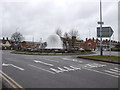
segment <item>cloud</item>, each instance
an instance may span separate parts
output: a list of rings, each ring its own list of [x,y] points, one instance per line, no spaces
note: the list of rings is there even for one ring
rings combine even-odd
[[[32,40],[33,35],[36,41],[39,41],[41,37],[45,40],[51,35],[54,34],[56,28],[61,27],[64,34],[64,32],[66,32],[70,31],[73,28],[77,28],[78,32],[79,31],[81,39],[84,39],[89,36],[89,30],[91,33],[91,37],[96,37],[96,27],[98,26],[97,22],[99,21],[99,2],[90,2],[78,0],[39,0],[38,2],[33,0],[30,1],[26,0],[21,0],[23,1],[15,2],[16,1],[12,2],[8,1],[2,3],[2,13],[3,21],[1,22],[2,24],[2,35],[5,36],[11,37],[11,35],[15,32],[18,27],[17,31],[21,32],[25,37],[26,40]],[[117,25],[117,5],[116,7],[117,2],[103,2],[103,19],[106,25],[110,25],[115,31],[115,39],[117,39],[117,30],[118,32]]]

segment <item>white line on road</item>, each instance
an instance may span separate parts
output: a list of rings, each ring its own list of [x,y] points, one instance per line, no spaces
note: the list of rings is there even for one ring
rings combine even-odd
[[[66,58],[62,58],[62,60],[70,61],[82,63],[82,61],[78,61],[77,59],[72,59]]]
[[[48,61],[59,62],[59,61],[49,59],[43,58],[43,59]]]
[[[108,75],[114,77],[119,78],[119,76],[113,75],[106,73],[99,71],[91,69],[86,68],[82,68],[90,71],[93,71],[99,73]]]
[[[109,69],[112,71],[119,73],[119,71],[114,69]]]
[[[55,65],[47,63],[40,61],[34,60],[34,62],[44,64],[49,66],[53,66]]]
[[[119,68],[115,68],[115,69],[120,70]]]
[[[28,63],[29,66],[34,67],[41,70],[54,74],[56,73],[53,72],[42,68],[29,64]]]
[[[24,70],[24,69],[12,64],[7,64],[3,63],[2,66],[12,66],[20,70]]]
[[[107,70],[103,70],[106,72],[111,73],[117,75],[120,75],[120,74],[118,74],[118,73]]]

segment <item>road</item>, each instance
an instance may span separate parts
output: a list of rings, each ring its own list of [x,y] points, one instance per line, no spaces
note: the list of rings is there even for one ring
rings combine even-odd
[[[119,69],[117,64],[113,64],[104,62],[99,62],[90,60],[82,59],[78,59],[74,57],[76,56],[53,56],[31,55],[27,55],[13,54],[9,52],[11,51],[3,51],[2,54],[2,71],[18,84],[22,87],[27,88],[118,88],[118,79],[120,75],[120,73],[118,73],[120,69]]]

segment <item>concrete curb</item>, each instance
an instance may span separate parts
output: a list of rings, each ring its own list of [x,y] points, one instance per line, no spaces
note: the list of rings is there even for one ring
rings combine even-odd
[[[100,61],[110,63],[116,64],[120,64],[120,62],[107,61],[105,60],[100,59],[90,58],[82,56],[78,56],[77,58],[87,59],[96,61]]]

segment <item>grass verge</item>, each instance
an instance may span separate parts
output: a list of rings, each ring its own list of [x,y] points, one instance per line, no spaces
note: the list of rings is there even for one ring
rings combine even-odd
[[[11,53],[17,54],[21,54],[32,55],[81,55],[92,54],[96,54],[93,52],[81,52],[77,53],[79,52],[75,53],[46,53],[34,52],[29,52],[17,51],[12,51]]]
[[[92,55],[94,56],[78,56],[77,58],[89,59],[90,60],[102,61],[111,63],[120,64],[120,56],[110,56],[106,55],[102,56],[96,55]]]

